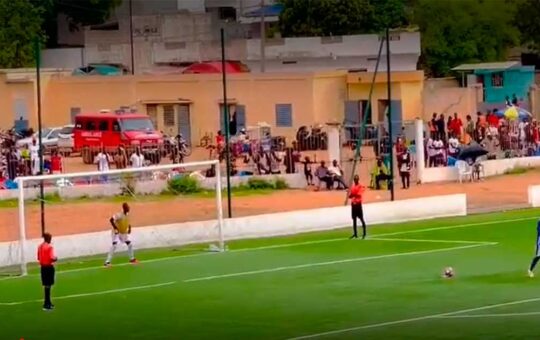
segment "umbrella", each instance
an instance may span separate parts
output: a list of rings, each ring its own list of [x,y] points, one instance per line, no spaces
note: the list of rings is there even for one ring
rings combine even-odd
[[[460,160],[466,160],[471,159],[474,161],[479,157],[487,154],[489,152],[486,150],[481,146],[477,144],[475,144],[462,148],[458,156],[459,161]]]
[[[516,107],[515,106],[511,106],[504,112],[504,116],[509,120],[515,120],[519,117],[519,113]]]
[[[532,114],[526,110],[522,108],[517,108],[518,114],[520,120],[528,119],[532,117]]]

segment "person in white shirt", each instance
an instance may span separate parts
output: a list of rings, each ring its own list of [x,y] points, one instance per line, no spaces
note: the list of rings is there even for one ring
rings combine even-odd
[[[132,168],[139,168],[144,166],[144,155],[140,152],[140,148],[137,148],[135,152],[131,155],[130,160]]]
[[[455,135],[453,135],[449,138],[448,143],[448,150],[449,156],[453,157],[455,158],[459,152],[459,142]]]
[[[344,189],[344,190],[348,188],[346,184],[343,179],[343,174],[342,170],[337,161],[338,160],[333,160],[332,165],[333,166],[328,167],[328,172],[333,181],[334,182],[338,182],[338,189]]]
[[[30,154],[31,166],[31,171],[32,175],[36,175],[39,174],[40,170],[40,161],[39,157],[40,149],[38,144],[37,146],[37,142],[34,138],[32,141],[32,145],[30,145],[29,150]]]
[[[97,164],[98,171],[104,172],[109,171],[110,155],[106,152],[104,148],[102,148],[102,150],[97,155],[95,158],[94,163]]]
[[[437,155],[437,151],[435,148],[434,141],[432,138],[428,138],[426,145],[427,152],[428,158],[428,165],[429,167],[433,167],[435,164],[435,160]]]

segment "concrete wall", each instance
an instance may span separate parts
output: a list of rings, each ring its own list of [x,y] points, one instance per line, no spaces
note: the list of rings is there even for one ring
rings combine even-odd
[[[540,156],[536,156],[534,157],[526,157],[505,159],[489,160],[482,162],[484,167],[485,177],[495,176],[504,174],[512,169],[521,168],[540,167]],[[458,181],[458,172],[456,167],[438,167],[436,168],[425,168],[421,180],[422,183],[440,182],[447,181]]]
[[[123,184],[119,183],[99,183],[97,179],[95,183],[65,187],[49,187],[45,188],[45,195],[57,194],[64,199],[72,199],[86,197],[108,197],[121,195]],[[237,176],[231,177],[231,187],[236,187],[242,184],[247,184],[250,177],[263,179],[269,181],[274,181],[279,178],[285,180],[291,189],[305,189],[306,183],[303,174],[296,173],[294,174],[271,175],[257,176]],[[156,195],[161,193],[167,189],[167,180],[154,179],[146,181],[137,181],[135,184],[135,194],[140,195]],[[0,190],[0,200],[18,199],[18,190]],[[32,200],[39,198],[39,188],[25,188],[25,199]],[[202,187],[209,190],[215,190],[216,184],[216,178],[204,178],[201,182]],[[226,189],[226,182],[224,178],[221,185]]]
[[[226,220],[222,231],[226,240],[249,238],[257,238],[333,229],[345,226],[350,223],[350,207],[342,206],[338,207],[308,210],[235,218]],[[367,223],[371,225],[452,216],[466,216],[466,197],[463,193],[458,195],[436,196],[417,199],[365,204],[364,209]],[[137,249],[173,246],[195,243],[213,242],[218,239],[218,228],[216,220],[211,220],[138,228],[133,233],[132,238]],[[110,240],[110,230],[100,232],[76,235],[55,237],[54,243],[57,254],[60,259],[100,254],[108,251]],[[0,266],[12,265],[17,263],[17,255],[19,251],[19,242],[0,243]],[[35,250],[40,241],[36,239],[27,241],[25,250],[29,261],[34,261]]]
[[[478,103],[482,101],[482,88],[480,84],[465,88],[459,87],[457,80],[452,78],[439,78],[437,79],[427,79],[424,84],[422,96],[423,106],[422,118],[426,121],[430,120],[433,113],[449,115],[456,112],[464,119],[467,114],[475,115],[479,108]]]
[[[97,76],[56,76],[42,83],[43,126],[61,126],[70,122],[71,118],[70,113],[72,108],[80,108],[82,112],[97,112],[102,109],[116,109],[122,106],[136,107],[140,112],[146,113],[146,103],[161,104],[179,103],[180,98],[190,105],[190,113],[192,142],[196,143],[207,132],[215,133],[220,127],[219,107],[222,102],[222,84],[220,74],[206,75],[136,76],[101,77]],[[295,136],[298,127],[304,125],[311,126],[317,121],[323,124],[330,120],[342,121],[346,82],[344,72],[331,72],[318,74],[307,73],[293,74],[242,74],[230,75],[228,79],[228,97],[231,102],[246,106],[246,122],[248,126],[253,126],[260,122],[266,122],[272,126],[272,134],[286,136],[290,142]],[[0,78],[0,108],[5,114],[0,116],[0,128],[10,128],[13,124],[13,116],[5,118],[13,109],[11,101],[18,96],[27,102],[30,115],[30,126],[37,126],[37,116],[34,109],[34,81],[27,81],[23,83],[8,83]],[[275,127],[276,121],[275,104],[292,104],[293,127]],[[175,124],[174,132],[178,131]]]

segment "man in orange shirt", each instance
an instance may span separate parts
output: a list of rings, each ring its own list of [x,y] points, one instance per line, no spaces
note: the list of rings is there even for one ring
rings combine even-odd
[[[51,303],[50,292],[51,294],[51,289],[55,282],[55,271],[54,264],[57,260],[57,259],[54,253],[54,250],[51,244],[52,236],[50,233],[44,233],[43,236],[44,241],[38,248],[37,257],[39,263],[41,267],[41,276],[42,284],[44,288],[44,301],[43,310],[48,311],[52,310],[55,306]]]
[[[353,223],[353,235],[349,238],[358,238],[357,231],[357,219],[360,219],[361,223],[362,223],[363,233],[362,239],[365,239],[366,235],[366,224],[364,220],[362,202],[363,198],[362,196],[366,188],[359,183],[359,176],[355,175],[353,179],[354,183],[350,190],[349,195],[350,200],[351,198],[351,208]]]

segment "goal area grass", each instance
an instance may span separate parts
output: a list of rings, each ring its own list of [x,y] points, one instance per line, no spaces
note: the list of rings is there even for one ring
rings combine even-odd
[[[0,338],[6,339],[294,339],[409,339],[536,338],[540,331],[540,268],[538,278],[527,278],[527,269],[535,251],[538,209],[372,226],[366,240],[349,240],[351,229],[345,229],[273,238],[231,241],[225,253],[206,253],[203,245],[135,252],[141,264],[131,266],[124,255],[116,256],[112,268],[102,268],[103,256],[59,262],[57,266],[57,280],[52,296],[56,309],[51,312],[41,311],[42,290],[37,267],[31,266],[29,276],[0,278]],[[455,277],[446,280],[441,274],[446,266],[454,267]]]

